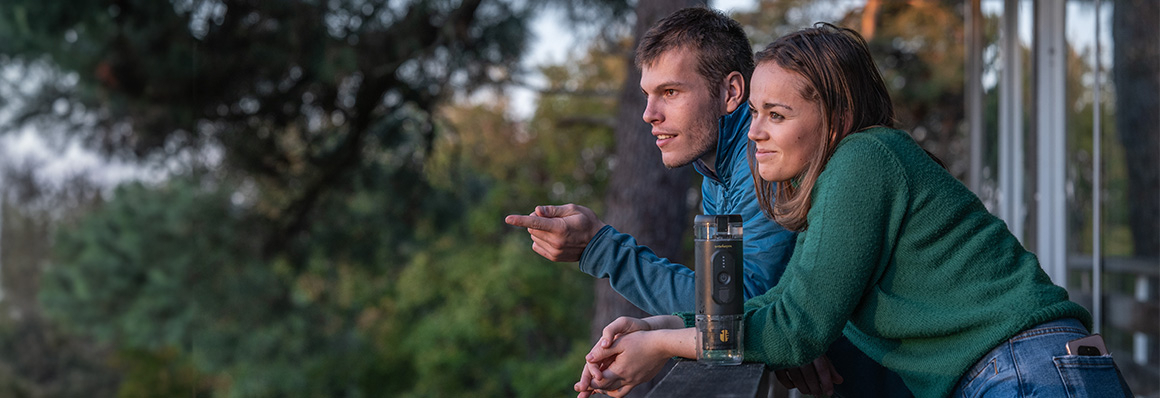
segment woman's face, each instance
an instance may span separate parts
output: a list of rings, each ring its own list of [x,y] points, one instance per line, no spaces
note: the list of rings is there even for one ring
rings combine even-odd
[[[809,161],[822,144],[824,125],[820,105],[804,98],[801,94],[808,83],[799,75],[785,70],[771,61],[757,66],[752,76],[749,103],[752,119],[748,136],[756,145],[756,163],[760,178],[772,182],[787,181],[801,174]]]

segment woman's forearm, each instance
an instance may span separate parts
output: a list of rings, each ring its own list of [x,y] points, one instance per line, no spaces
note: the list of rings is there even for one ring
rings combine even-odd
[[[650,330],[671,329],[680,329],[685,327],[684,322],[681,318],[673,315],[659,315],[643,319],[646,323],[650,325]]]
[[[696,328],[683,328],[683,321],[681,321],[680,328],[673,328],[653,331],[657,338],[653,339],[657,351],[662,352],[668,357],[696,358]]]
[[[672,315],[659,315],[643,319],[650,327],[651,333],[650,339],[653,351],[663,353],[665,357],[696,358],[696,347],[695,343],[696,333],[695,328],[686,328],[682,318]]]

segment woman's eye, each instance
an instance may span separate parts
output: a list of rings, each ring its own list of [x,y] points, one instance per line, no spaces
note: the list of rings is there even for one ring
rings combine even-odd
[[[747,108],[751,116],[756,116],[757,114],[757,112],[755,108],[751,106]]]
[[[783,120],[784,118],[783,116],[776,112],[771,112],[770,114],[770,118],[773,120]]]

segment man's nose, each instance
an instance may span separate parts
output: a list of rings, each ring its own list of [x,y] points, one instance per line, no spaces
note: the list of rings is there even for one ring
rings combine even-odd
[[[660,107],[650,99],[646,101],[646,106],[642,115],[642,119],[649,124],[653,124],[661,122],[664,120],[663,112],[658,108]]]

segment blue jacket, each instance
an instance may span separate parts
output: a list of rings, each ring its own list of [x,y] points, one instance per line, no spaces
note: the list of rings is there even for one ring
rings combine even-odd
[[[702,210],[704,214],[741,214],[743,219],[745,265],[744,299],[763,294],[778,282],[793,251],[796,234],[787,230],[764,216],[758,205],[747,158],[749,115],[747,107],[742,106],[721,119],[715,168],[716,173],[712,172],[700,160],[694,161],[694,168],[704,176],[702,187]],[[690,268],[659,257],[647,247],[638,245],[632,236],[619,232],[610,226],[605,226],[591,240],[582,254],[579,264],[580,270],[598,278],[609,277],[612,288],[635,305],[653,315],[694,311],[695,285],[694,273]]]

